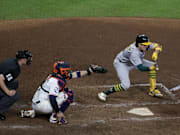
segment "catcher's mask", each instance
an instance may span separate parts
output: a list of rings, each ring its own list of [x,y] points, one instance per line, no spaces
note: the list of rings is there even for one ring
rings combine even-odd
[[[27,63],[27,65],[31,64],[32,60],[32,53],[30,51],[26,50],[19,50],[21,51],[17,51],[16,54],[16,58],[17,60],[21,59],[25,59],[23,58],[27,59],[26,65]]]
[[[152,42],[150,42],[148,37],[147,36],[143,34],[144,35],[138,35],[136,38],[136,45],[137,47],[139,42],[141,45],[148,46],[152,44]]]
[[[63,61],[58,61],[54,63],[53,68],[53,73],[58,74],[60,74],[63,78],[68,80],[69,78],[69,73],[71,73],[72,72],[70,67],[68,63],[66,63]]]

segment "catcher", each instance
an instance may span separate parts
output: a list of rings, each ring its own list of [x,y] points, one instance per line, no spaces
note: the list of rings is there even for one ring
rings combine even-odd
[[[150,84],[149,94],[150,96],[161,97],[163,96],[160,91],[156,88],[156,72],[158,69],[156,62],[158,60],[158,56],[161,51],[162,51],[162,47],[159,44],[150,42],[147,36],[145,35],[138,35],[136,38],[136,42],[135,42],[131,44],[124,50],[119,53],[116,57],[113,64],[117,73],[118,77],[119,78],[121,83],[113,86],[112,88],[107,91],[99,93],[98,94],[98,98],[102,101],[106,101],[108,95],[109,95],[112,93],[123,91],[127,90],[130,86],[129,73],[132,69],[138,69],[141,71],[145,71],[149,72],[149,76]],[[154,50],[153,54],[152,55],[152,59],[154,62],[144,59],[145,53],[145,51],[149,51],[150,50]]]
[[[54,123],[63,124],[68,122],[65,119],[64,113],[69,106],[73,101],[74,96],[73,91],[66,87],[66,81],[74,78],[78,78],[82,77],[86,75],[90,75],[95,72],[96,73],[104,73],[108,71],[104,68],[104,67],[96,65],[90,65],[88,69],[86,70],[71,72],[71,68],[70,68],[69,64],[63,61],[58,61],[54,63],[53,67],[53,71],[39,87],[35,93],[32,100],[32,110],[21,110],[20,113],[20,117],[27,117],[34,118],[36,114],[51,114],[49,121],[50,123]]]

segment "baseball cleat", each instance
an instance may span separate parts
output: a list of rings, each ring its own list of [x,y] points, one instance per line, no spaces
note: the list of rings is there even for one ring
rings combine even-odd
[[[22,118],[34,118],[35,116],[35,111],[33,110],[22,110],[19,112],[19,116]]]
[[[68,120],[66,120],[62,117],[60,121],[56,122],[60,125],[69,123],[66,121]]]
[[[68,123],[66,119],[65,121],[65,118],[62,117],[61,120],[58,121],[56,115],[56,113],[52,113],[52,114],[49,119],[49,122],[52,123],[56,123],[60,125],[65,124],[67,124]]]
[[[149,95],[152,96],[159,97],[163,97],[163,93],[162,95],[161,92],[157,89],[154,90],[149,92]]]
[[[49,119],[49,122],[52,123],[57,123],[57,120],[56,113],[52,113],[52,114]]]
[[[104,101],[106,101],[107,95],[103,92],[99,93],[98,92],[98,96],[99,100]]]

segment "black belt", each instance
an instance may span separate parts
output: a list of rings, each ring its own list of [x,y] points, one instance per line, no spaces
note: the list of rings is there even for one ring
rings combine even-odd
[[[126,63],[128,62],[124,62],[119,59],[118,59],[120,63]]]
[[[48,93],[50,92],[46,90],[41,86],[43,85],[40,86],[43,91],[47,93]]]
[[[34,102],[37,104],[38,104],[41,102],[39,101]]]
[[[125,63],[123,62],[119,59],[118,59],[120,63]]]
[[[39,100],[35,102],[31,102],[34,104],[39,104],[40,102],[40,100]]]

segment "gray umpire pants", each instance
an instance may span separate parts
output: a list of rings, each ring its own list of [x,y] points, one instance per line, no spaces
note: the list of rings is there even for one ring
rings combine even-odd
[[[10,107],[18,100],[19,96],[17,91],[15,92],[17,93],[13,96],[8,96],[8,95],[4,93],[4,92],[0,87],[0,114],[4,114],[2,113],[7,112]],[[12,90],[17,90],[18,87],[18,80],[15,80],[9,84],[8,84],[7,88],[8,86],[9,90],[10,90],[14,89]]]

